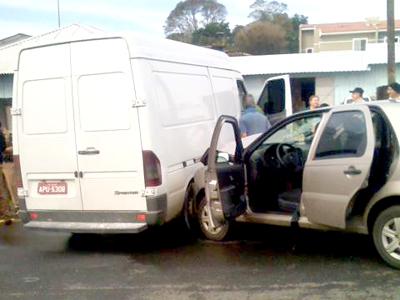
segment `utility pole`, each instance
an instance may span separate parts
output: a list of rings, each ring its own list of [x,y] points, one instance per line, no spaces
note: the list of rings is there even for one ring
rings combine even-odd
[[[58,18],[58,28],[60,28],[60,23],[61,25],[60,18],[60,5],[59,0],[57,0],[57,4]]]
[[[390,84],[396,81],[396,75],[395,52],[395,25],[394,0],[387,0],[387,38],[388,60],[388,84]]]

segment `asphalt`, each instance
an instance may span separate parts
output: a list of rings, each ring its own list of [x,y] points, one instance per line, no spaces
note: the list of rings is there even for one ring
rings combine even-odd
[[[217,243],[189,237],[175,225],[166,226],[137,235],[119,235],[105,236],[34,232],[24,230],[21,224],[0,227],[0,299],[200,299],[395,299],[400,299],[400,271],[394,270],[385,265],[376,254],[369,237],[365,236],[332,232],[296,231],[288,229],[249,225],[239,227],[233,241]]]

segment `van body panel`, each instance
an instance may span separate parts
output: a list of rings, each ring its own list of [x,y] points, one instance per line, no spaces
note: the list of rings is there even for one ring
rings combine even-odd
[[[17,98],[32,71],[44,66],[41,78],[45,80],[63,78],[64,82],[67,112],[64,119],[59,116],[63,110],[60,105],[53,109],[60,124],[52,127],[60,135],[68,135],[70,148],[64,147],[59,158],[70,156],[65,168],[55,173],[53,166],[47,163],[48,154],[26,156],[25,151],[19,151],[22,169],[29,167],[26,163],[37,158],[44,167],[39,165],[35,172],[23,172],[24,189],[35,190],[41,181],[51,179],[67,181],[75,186],[68,189],[69,194],[62,199],[62,195],[40,196],[32,192],[38,201],[29,203],[21,215],[29,228],[52,229],[69,231],[96,232],[101,227],[114,233],[118,228],[111,228],[108,223],[117,223],[124,227],[123,223],[138,222],[135,218],[146,216],[145,225],[161,224],[172,219],[182,212],[186,191],[196,172],[202,166],[199,160],[208,146],[215,123],[220,114],[240,116],[240,103],[236,80],[243,80],[239,73],[233,70],[226,55],[218,52],[171,41],[161,42],[167,48],[151,48],[153,44],[146,41],[109,37],[68,42],[58,45],[47,45],[22,51],[19,67],[21,73],[29,74],[18,81]],[[145,188],[142,151],[152,151],[160,161],[162,177],[161,186]],[[21,148],[27,149],[26,136],[20,133],[26,115],[13,117],[17,122],[14,138]],[[48,133],[40,134],[34,142],[46,149],[54,149]],[[38,108],[31,105],[32,116],[38,118]],[[28,54],[37,61],[36,65],[23,58]],[[57,46],[64,49],[64,56],[56,55]],[[32,124],[32,130],[43,131],[40,124]],[[30,213],[38,214],[39,220],[32,220]],[[181,60],[179,53],[187,49],[192,51],[185,52]],[[61,83],[53,81],[59,91]],[[53,61],[53,57],[63,65],[59,66]],[[67,129],[62,122],[66,118]]]
[[[140,129],[137,110],[135,106],[135,95],[128,48],[124,40],[120,39],[101,40],[80,42],[71,44],[72,78],[74,106],[75,110],[77,154],[79,169],[82,175],[80,180],[81,184],[83,210],[146,210],[146,205],[145,199],[142,195],[144,188],[142,148],[140,137]]]
[[[26,205],[28,209],[51,209],[82,210],[82,205],[79,180],[73,175],[78,169],[76,153],[76,147],[70,73],[70,45],[66,44],[21,52],[20,63],[25,66],[19,73],[18,98],[16,105],[22,112],[22,117],[17,117],[17,123],[19,151],[23,184],[27,192]],[[39,185],[44,182],[64,182],[67,186],[66,194],[51,195],[47,194],[39,194]]]

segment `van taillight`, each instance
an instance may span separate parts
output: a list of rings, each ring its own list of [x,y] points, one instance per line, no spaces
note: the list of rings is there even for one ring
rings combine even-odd
[[[143,152],[144,176],[145,180],[145,186],[148,187],[153,187],[158,186],[162,184],[162,180],[161,167],[160,162],[158,158],[152,151],[146,151],[148,150],[144,151]]]
[[[14,172],[16,187],[17,189],[23,187],[22,178],[20,163],[20,159],[19,155],[14,155],[13,158],[14,168]]]

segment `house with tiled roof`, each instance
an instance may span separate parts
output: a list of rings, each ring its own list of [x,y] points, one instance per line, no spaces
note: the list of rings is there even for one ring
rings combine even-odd
[[[301,25],[299,29],[299,53],[308,53],[328,51],[352,50],[357,51],[365,51],[370,44],[386,43],[386,33],[387,29],[386,25],[386,21],[380,21],[372,19],[367,19],[366,21],[362,22],[336,23],[326,24],[309,24]],[[400,20],[396,20],[395,25],[395,29],[396,43],[400,43]]]

